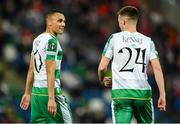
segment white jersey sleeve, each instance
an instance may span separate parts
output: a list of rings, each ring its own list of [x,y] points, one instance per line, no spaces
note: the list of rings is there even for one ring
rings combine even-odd
[[[35,45],[34,47],[35,38],[33,41],[33,43],[31,52],[31,56],[35,55],[34,54],[35,49],[34,51],[34,49]]]
[[[150,60],[157,58],[159,59],[158,53],[156,49],[153,41],[151,39],[150,48]]]
[[[104,56],[110,59],[112,59],[113,53],[113,35],[111,35],[106,43],[105,47],[103,51],[102,56]]]

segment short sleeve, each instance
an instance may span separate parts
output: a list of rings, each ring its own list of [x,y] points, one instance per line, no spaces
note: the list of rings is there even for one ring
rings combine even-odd
[[[159,59],[159,56],[154,44],[154,43],[151,39],[150,50],[150,60],[157,58]]]
[[[53,38],[49,39],[48,41],[46,53],[46,60],[55,60],[57,52],[57,40]]]
[[[32,48],[31,55],[31,56],[34,55],[34,50]]]
[[[34,47],[34,42],[36,41],[33,41],[32,49],[31,54],[32,57],[34,54],[34,50],[35,52]]]
[[[113,35],[111,35],[106,43],[106,44],[103,51],[102,56],[104,56],[110,59],[112,59],[113,53],[113,44],[112,39],[113,41]]]

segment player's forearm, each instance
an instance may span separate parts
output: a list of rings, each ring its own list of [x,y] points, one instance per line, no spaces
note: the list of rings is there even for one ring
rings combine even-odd
[[[160,95],[165,96],[165,92],[164,83],[164,79],[162,71],[160,67],[155,69],[154,68],[155,79],[157,83],[159,90]]]
[[[156,82],[158,86],[160,95],[163,96],[165,96],[164,79],[161,67],[159,60],[160,59],[154,59],[150,61],[152,62],[151,63],[155,77]]]
[[[102,82],[104,78],[105,74],[105,73],[107,70],[108,65],[110,61],[110,59],[106,57],[102,56],[98,69],[98,76],[101,83],[102,84],[104,83]]]
[[[56,66],[54,61],[53,60],[49,60],[45,62],[46,64],[47,79],[48,87],[48,95],[50,99],[54,99],[54,87],[55,83],[54,85],[55,79],[55,66]]]
[[[99,80],[102,84],[103,78],[104,80],[105,73],[107,69],[108,68],[100,68],[99,66],[98,70],[98,74]]]
[[[33,85],[34,75],[33,70],[30,69],[28,72],[26,83],[25,94],[31,94],[31,90]]]
[[[48,75],[48,95],[50,99],[54,99],[54,83],[55,81],[54,72],[50,72],[46,75]]]
[[[33,56],[31,56],[30,64],[29,67],[26,81],[25,94],[31,94],[32,86],[33,86],[34,76],[33,63]]]

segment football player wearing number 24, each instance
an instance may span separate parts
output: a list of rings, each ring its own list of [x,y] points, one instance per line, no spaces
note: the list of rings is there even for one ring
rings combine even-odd
[[[154,113],[152,99],[152,91],[150,85],[148,84],[146,71],[149,64],[152,66],[155,77],[156,82],[158,86],[159,92],[159,98],[157,103],[157,107],[158,107],[160,111],[166,111],[166,98],[164,84],[164,79],[159,59],[158,53],[153,42],[150,37],[148,37],[136,31],[136,26],[138,21],[139,13],[138,9],[132,6],[125,6],[118,11],[118,18],[119,26],[122,32],[116,33],[111,35],[108,40],[103,51],[101,60],[98,69],[98,74],[101,84],[107,87],[112,87],[112,105],[111,103],[112,111],[112,117],[113,123],[130,123],[133,115],[136,119],[138,123],[154,123]],[[107,76],[106,75],[107,67],[112,59],[111,72],[112,70],[112,78]]]

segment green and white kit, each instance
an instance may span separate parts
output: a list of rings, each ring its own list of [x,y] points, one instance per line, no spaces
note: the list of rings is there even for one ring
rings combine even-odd
[[[150,85],[148,84],[146,71],[150,60],[158,58],[158,54],[155,48],[155,46],[152,40],[148,37],[143,35],[143,34],[136,32],[132,33],[127,31],[123,31],[123,32],[112,34],[109,38],[106,44],[102,55],[110,59],[112,59],[112,99],[113,99],[112,104],[112,108],[113,122],[123,122],[130,121],[126,118],[130,118],[132,114],[139,114],[135,116],[137,120],[137,121],[141,123],[146,122],[148,123],[153,122],[153,116],[152,98],[151,100],[152,93]],[[149,106],[145,108],[149,108],[144,113],[142,107],[137,107],[140,105]],[[142,114],[143,112],[143,115],[148,117],[140,117],[140,120],[137,116]],[[123,116],[119,116],[119,113],[122,113]],[[143,100],[144,104],[141,104]],[[129,111],[129,114],[125,113]],[[123,117],[127,115],[129,117]],[[121,107],[116,107],[119,106]]]
[[[33,44],[33,49],[31,55],[33,56],[34,60],[33,64],[34,68],[34,80],[31,97],[31,122],[40,123],[54,122],[65,123],[72,123],[71,117],[71,113],[67,102],[61,91],[60,85],[60,74],[62,57],[63,57],[62,49],[59,42],[56,37],[55,37],[48,33],[43,33],[38,36],[38,37],[34,39]],[[45,62],[47,60],[51,60],[55,61],[56,65],[56,68],[54,73],[55,77],[55,89],[54,87],[55,93],[55,99],[57,107],[57,113],[55,117],[54,117],[48,113],[47,109],[48,99],[48,93],[47,76]]]

